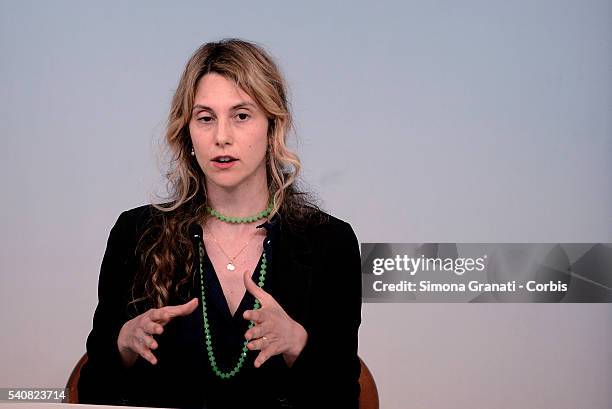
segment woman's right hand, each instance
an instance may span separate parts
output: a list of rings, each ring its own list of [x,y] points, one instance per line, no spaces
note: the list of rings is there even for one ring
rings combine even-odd
[[[164,329],[163,327],[175,317],[189,315],[194,311],[198,304],[198,299],[194,298],[187,303],[181,305],[150,309],[144,313],[125,323],[121,329],[117,341],[117,345],[121,355],[123,363],[125,367],[131,367],[140,355],[154,365],[157,363],[157,359],[150,350],[158,348],[157,341],[153,338],[152,334],[161,334]]]

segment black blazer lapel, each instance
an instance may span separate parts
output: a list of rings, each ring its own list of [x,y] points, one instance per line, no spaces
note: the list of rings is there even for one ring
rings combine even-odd
[[[314,252],[309,241],[302,235],[285,226],[281,226],[277,264],[275,268],[276,288],[276,294],[275,298],[279,303],[292,318],[304,325],[309,319],[313,266],[314,261],[313,256]]]

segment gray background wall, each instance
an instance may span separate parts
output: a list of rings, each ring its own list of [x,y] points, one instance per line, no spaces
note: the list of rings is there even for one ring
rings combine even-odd
[[[337,2],[160,2],[0,1],[0,113],[2,206],[0,236],[0,387],[63,387],[73,365],[83,352],[95,305],[98,274],[108,232],[121,211],[148,202],[150,193],[161,189],[156,155],[170,99],[186,59],[200,43],[232,35],[260,42],[277,58],[290,84],[306,180],[324,201],[326,210],[350,222],[363,242],[612,242],[612,43],[612,6],[610,1],[469,1]],[[383,408],[612,408],[612,307],[608,305],[546,305],[364,304],[359,350],[377,379]]]

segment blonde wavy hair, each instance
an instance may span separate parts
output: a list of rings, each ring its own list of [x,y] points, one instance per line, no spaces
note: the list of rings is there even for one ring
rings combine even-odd
[[[287,137],[294,127],[287,96],[285,81],[274,61],[262,47],[251,42],[234,38],[229,38],[214,42],[205,43],[196,50],[187,62],[172,100],[165,135],[170,161],[166,175],[169,195],[166,203],[152,205],[151,220],[138,242],[136,253],[140,255],[140,264],[132,289],[132,303],[145,301],[148,308],[158,308],[168,304],[171,293],[179,293],[182,287],[188,288],[194,278],[194,267],[193,246],[188,233],[190,224],[203,221],[207,216],[205,209],[207,202],[203,173],[195,158],[190,153],[192,147],[189,128],[197,85],[200,79],[208,73],[216,73],[233,82],[256,101],[268,117],[268,150],[266,156],[267,181],[270,196],[275,204],[269,218],[278,213],[283,222],[297,226],[302,225],[306,218],[314,220],[323,215],[309,193],[302,192],[297,186],[297,178],[301,168],[300,159],[286,146]]]

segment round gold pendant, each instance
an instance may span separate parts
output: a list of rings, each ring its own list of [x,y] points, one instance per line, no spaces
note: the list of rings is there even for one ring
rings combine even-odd
[[[228,271],[234,271],[235,269],[235,267],[232,262],[229,262],[226,267]]]

